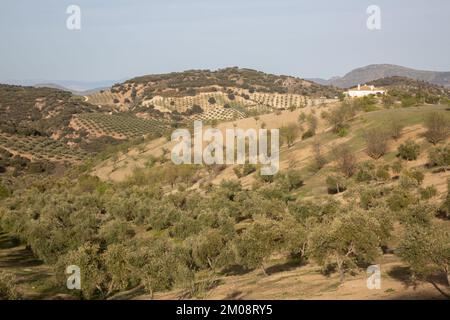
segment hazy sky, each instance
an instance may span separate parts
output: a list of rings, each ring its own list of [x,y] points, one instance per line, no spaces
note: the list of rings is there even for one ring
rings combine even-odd
[[[344,74],[354,68],[374,63],[391,63],[422,69],[450,71],[450,1],[446,0],[275,0],[103,0],[10,0],[1,0],[0,5],[0,82],[10,79],[33,79],[90,81],[123,79],[138,75],[195,69],[213,69],[229,66],[248,67],[271,73],[293,75],[303,77],[328,77]],[[71,3],[81,7],[81,31],[71,31],[66,28],[66,9]],[[367,7],[373,3],[381,8],[382,29],[378,31],[367,30]]]

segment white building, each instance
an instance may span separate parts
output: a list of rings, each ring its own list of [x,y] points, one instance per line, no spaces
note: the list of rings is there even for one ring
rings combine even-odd
[[[385,90],[375,88],[372,84],[371,86],[365,85],[362,86],[360,85],[357,86],[359,87],[350,89],[346,94],[350,97],[361,97],[371,95],[384,94]]]

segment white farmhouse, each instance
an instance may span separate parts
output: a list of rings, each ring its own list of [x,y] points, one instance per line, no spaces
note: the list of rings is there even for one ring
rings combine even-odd
[[[361,97],[371,95],[384,94],[385,90],[375,88],[373,85],[367,86],[369,85],[358,85],[358,87],[356,88],[349,89],[349,91],[345,93],[350,97]]]

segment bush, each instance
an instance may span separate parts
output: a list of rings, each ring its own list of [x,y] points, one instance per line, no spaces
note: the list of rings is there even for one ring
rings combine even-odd
[[[441,167],[445,167],[450,166],[450,145],[445,146],[433,148],[429,153],[429,166],[433,167],[436,166]]]
[[[433,186],[429,186],[425,188],[420,188],[419,190],[421,197],[421,199],[426,200],[428,200],[436,196],[437,194],[437,189]]]
[[[327,190],[328,188],[328,193],[333,194],[337,194],[345,191],[347,187],[346,182],[344,177],[338,176],[333,176],[328,176],[326,180]]]
[[[400,145],[398,149],[398,154],[402,159],[410,161],[417,160],[418,157],[420,153],[420,145],[411,140],[409,140],[405,142],[406,143]]]
[[[400,185],[405,189],[417,187],[421,185],[424,179],[424,175],[421,171],[417,170],[410,170],[412,171],[405,170],[400,176]]]
[[[375,165],[371,162],[364,162],[358,166],[358,170],[356,174],[356,181],[361,182],[369,182],[375,179],[376,174],[375,169]]]
[[[365,189],[361,191],[360,192],[360,205],[362,208],[367,210],[371,208],[379,206],[378,205],[380,200],[384,194],[383,190],[379,189],[371,188],[367,189]]]
[[[427,132],[424,134],[430,143],[435,144],[447,138],[450,132],[450,124],[448,118],[447,119],[443,113],[435,112],[431,112],[428,116],[425,122],[427,128]]]
[[[400,138],[404,127],[400,120],[398,118],[394,118],[390,121],[389,126],[390,137],[396,140]]]
[[[305,140],[314,136],[315,135],[313,131],[309,130],[305,132],[302,135],[302,140]]]
[[[276,176],[276,180],[279,185],[280,185],[282,190],[286,190],[288,192],[297,189],[303,185],[303,181],[301,175],[301,171],[291,169],[287,171],[286,172],[280,173]]]
[[[378,129],[371,129],[366,132],[365,136],[367,149],[367,153],[371,158],[377,159],[384,155],[387,151],[387,147],[388,135],[385,131]]]
[[[21,294],[17,291],[16,286],[16,280],[14,275],[5,271],[0,271],[0,301],[1,299],[10,300],[17,300],[21,298]]]
[[[388,197],[387,202],[387,204],[390,210],[395,212],[399,212],[405,209],[410,205],[416,202],[416,200],[412,194],[406,190],[401,189],[397,189]]]
[[[344,127],[342,127],[338,129],[336,134],[340,137],[343,137],[347,136],[349,132],[348,128]]]

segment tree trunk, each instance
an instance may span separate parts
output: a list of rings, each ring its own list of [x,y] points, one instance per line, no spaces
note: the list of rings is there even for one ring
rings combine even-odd
[[[344,274],[343,265],[343,261],[341,261],[338,257],[337,261],[337,265],[339,274],[339,280],[341,284],[344,280]]]
[[[446,275],[447,285],[450,286],[450,269],[445,268],[447,269],[444,270]]]
[[[263,264],[261,264],[261,268],[265,276],[268,276],[267,272]]]

